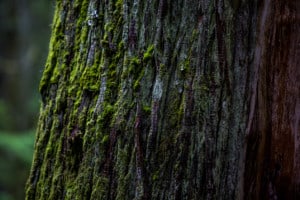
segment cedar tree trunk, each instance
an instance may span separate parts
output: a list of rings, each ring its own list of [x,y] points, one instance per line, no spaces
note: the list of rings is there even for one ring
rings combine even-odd
[[[299,2],[288,0],[265,0],[261,1],[231,0],[63,0],[57,0],[52,29],[49,54],[40,85],[42,102],[36,140],[34,159],[26,190],[27,199],[94,199],[107,200],[172,199],[185,200],[196,199],[295,199],[300,197],[300,94],[299,45],[300,41],[299,26]]]

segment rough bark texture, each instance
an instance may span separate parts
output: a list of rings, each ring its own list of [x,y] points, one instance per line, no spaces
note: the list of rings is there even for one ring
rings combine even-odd
[[[37,134],[34,160],[26,191],[27,199],[217,199],[272,199],[299,196],[300,159],[299,154],[299,122],[300,116],[299,75],[299,5],[293,1],[257,1],[189,0],[161,0],[157,1],[125,0],[110,1],[106,0],[57,1],[49,55],[39,89],[43,100]]]
[[[248,124],[249,131],[246,165],[246,173],[245,190],[250,194],[246,199],[300,199],[300,139],[300,33],[300,2],[291,0],[287,1],[273,1],[269,0],[264,2],[261,11],[258,24],[258,42],[255,55],[255,65],[257,68],[257,79],[253,88],[251,103],[252,115],[250,110],[250,120]]]

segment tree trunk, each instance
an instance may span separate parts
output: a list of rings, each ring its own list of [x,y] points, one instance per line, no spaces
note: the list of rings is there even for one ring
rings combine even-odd
[[[38,126],[34,159],[26,190],[27,199],[219,199],[292,199],[300,196],[299,122],[300,118],[299,21],[299,4],[294,1],[244,1],[202,0],[198,1],[166,0],[153,1],[127,0],[106,1],[98,0],[57,1],[48,58],[40,85],[42,104]]]

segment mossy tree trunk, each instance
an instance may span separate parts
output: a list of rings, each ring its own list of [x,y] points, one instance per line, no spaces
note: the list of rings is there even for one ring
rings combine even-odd
[[[98,0],[68,1],[59,0],[56,5],[49,55],[40,85],[42,104],[38,126],[34,159],[26,190],[27,199],[214,199],[261,199],[299,195],[300,160],[299,155],[299,111],[300,107],[299,88],[299,33],[298,4],[292,1],[272,1],[180,0],[144,0]]]

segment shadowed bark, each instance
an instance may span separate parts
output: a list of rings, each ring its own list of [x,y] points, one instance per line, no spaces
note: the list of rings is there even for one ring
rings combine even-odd
[[[300,14],[299,16],[300,6],[299,2],[293,1],[265,1],[262,7],[258,25],[259,29],[258,42],[256,49],[255,59],[257,70],[256,88],[253,87],[251,103],[250,120],[248,124],[249,132],[245,176],[246,178],[245,189],[250,195],[246,199],[300,199],[300,176],[299,166],[300,162],[299,155],[300,151],[299,147],[300,125],[299,117],[300,113],[300,64],[300,34]]]
[[[101,1],[57,1],[48,58],[40,85],[40,91],[43,99],[37,133],[34,159],[26,190],[27,199],[269,199],[299,196],[299,145],[299,58],[299,27],[298,4],[292,1],[227,1],[188,1],[174,0],[147,1],[133,0]]]

